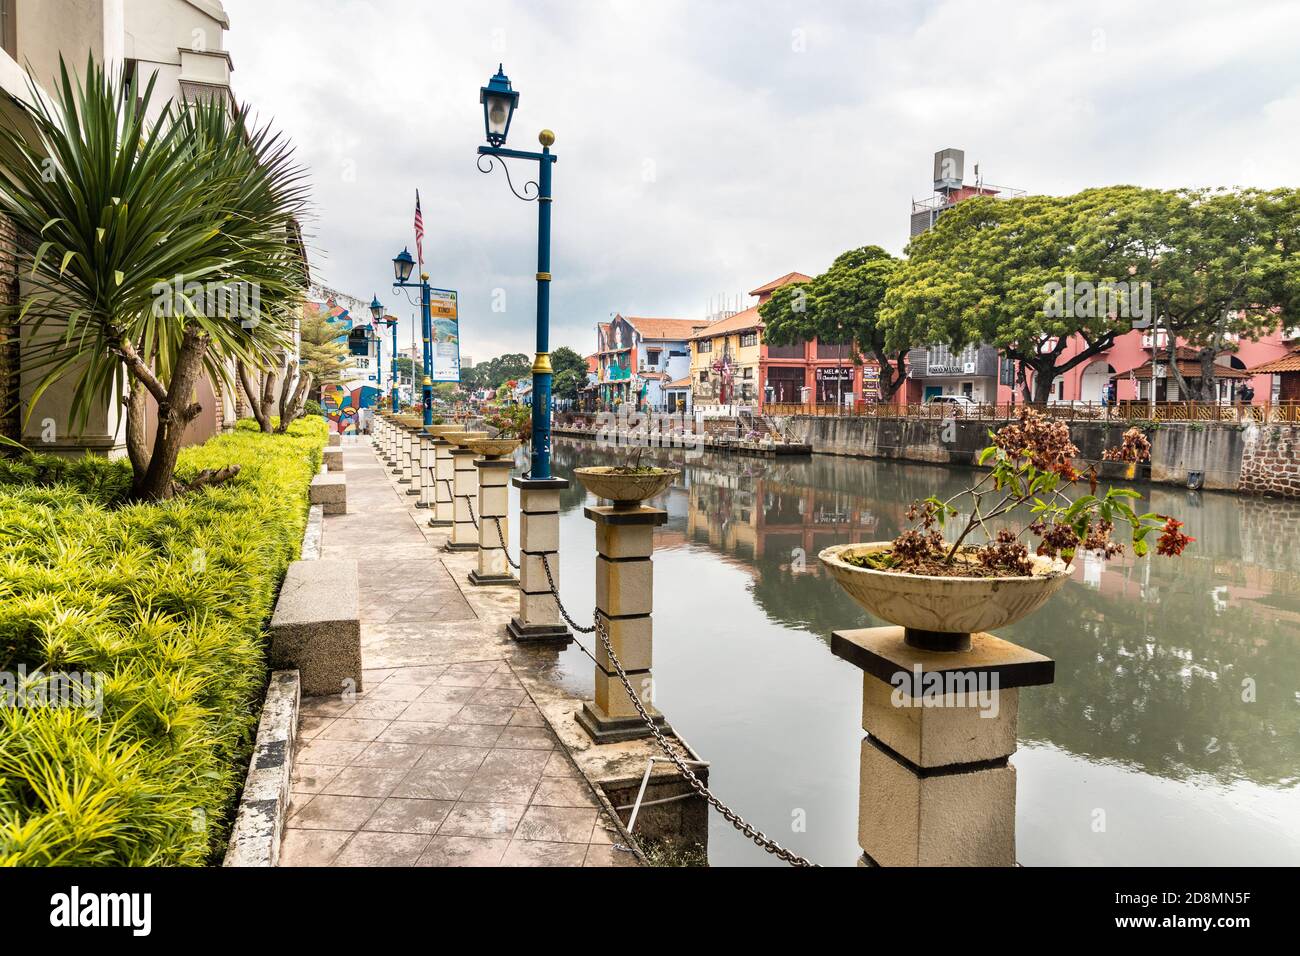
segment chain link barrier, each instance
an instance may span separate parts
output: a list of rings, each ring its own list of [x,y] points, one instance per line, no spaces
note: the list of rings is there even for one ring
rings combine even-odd
[[[607,657],[635,709],[660,748],[682,776],[690,788],[716,810],[737,830],[765,851],[795,867],[808,868],[817,865],[785,848],[752,825],[713,794],[676,751],[644,707],[612,645],[604,619],[597,610],[593,612],[594,626],[586,627],[577,624],[562,603],[545,552],[541,556],[550,591],[564,620],[575,630],[585,634],[596,633]]]

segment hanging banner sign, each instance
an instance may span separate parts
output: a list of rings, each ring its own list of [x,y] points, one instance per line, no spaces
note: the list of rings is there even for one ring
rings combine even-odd
[[[433,334],[432,340],[433,366],[432,382],[458,382],[460,378],[460,346],[458,316],[458,293],[450,290],[432,289],[430,295],[430,305]]]

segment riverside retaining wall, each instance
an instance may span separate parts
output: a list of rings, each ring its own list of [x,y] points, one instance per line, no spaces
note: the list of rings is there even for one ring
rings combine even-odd
[[[1162,484],[1186,485],[1193,472],[1201,472],[1204,489],[1300,498],[1300,426],[1289,425],[1218,423],[1163,423],[1148,432],[1152,440],[1152,461],[1140,476]],[[792,439],[809,444],[815,453],[948,464],[974,465],[980,451],[989,444],[989,431],[998,424],[986,421],[892,418],[792,416],[783,423]],[[1120,423],[1071,422],[1071,437],[1085,459],[1098,460],[1104,448],[1118,445],[1127,425]]]

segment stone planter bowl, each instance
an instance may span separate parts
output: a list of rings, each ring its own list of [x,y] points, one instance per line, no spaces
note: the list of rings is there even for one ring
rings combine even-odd
[[[616,474],[614,467],[588,467],[575,469],[574,476],[587,490],[600,498],[609,500],[616,509],[633,509],[643,501],[659,494],[670,485],[675,478],[681,474],[680,470],[661,468],[645,474]]]
[[[488,438],[488,433],[480,431],[475,432],[459,431],[450,431],[443,433],[441,437],[450,442],[460,447],[468,448],[470,442]]]
[[[514,452],[523,442],[513,439],[489,439],[485,438],[468,441],[468,447],[480,455],[491,458],[497,458]]]
[[[880,542],[832,546],[820,552],[819,559],[854,600],[866,610],[889,623],[906,628],[908,644],[934,650],[959,650],[969,646],[969,634],[1009,626],[1039,609],[1066,581],[1070,573],[1062,561],[1031,555],[1034,568],[1032,576],[987,578],[939,577],[859,568],[842,559],[890,549],[893,542]]]

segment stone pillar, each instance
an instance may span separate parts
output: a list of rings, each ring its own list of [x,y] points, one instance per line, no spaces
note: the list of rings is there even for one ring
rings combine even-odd
[[[454,465],[451,453],[454,445],[441,435],[435,435],[431,441],[434,461],[433,478],[433,514],[429,521],[430,527],[450,527],[453,523],[454,512],[453,499]]]
[[[420,492],[422,477],[420,466],[421,458],[419,435],[422,425],[411,424],[406,427],[405,437],[407,461],[407,470],[403,477],[409,478],[409,485],[405,492],[409,496],[418,496]]]
[[[473,461],[478,477],[477,509],[478,523],[478,567],[468,575],[469,583],[476,586],[514,586],[518,583],[509,566],[505,542],[509,540],[508,515],[508,480],[515,461],[511,458],[489,456]]]
[[[863,670],[863,728],[868,734],[861,744],[859,834],[863,865],[898,866],[1015,866],[1015,771],[1007,759],[1015,752],[1019,688],[1053,683],[1055,661],[986,633],[971,634],[970,647],[951,651],[918,648],[906,642],[903,627],[878,627],[832,633],[832,652]]]
[[[477,495],[477,470],[474,466],[476,452],[466,447],[456,446],[451,451],[453,466],[453,520],[451,540],[445,546],[447,551],[464,552],[478,550],[478,533],[474,525],[473,500]]]
[[[416,448],[418,459],[415,486],[418,487],[419,499],[416,504],[416,508],[427,509],[431,507],[433,496],[433,453],[430,436],[421,427],[416,434]]]
[[[521,518],[520,531],[519,614],[508,623],[507,632],[514,640],[522,642],[543,641],[557,641],[567,643],[572,640],[572,634],[562,620],[557,602],[551,591],[543,561],[549,566],[557,590],[560,585],[560,563],[558,554],[560,493],[569,487],[569,481],[562,479],[535,480],[517,477],[512,482],[519,489]]]
[[[653,528],[666,522],[667,511],[643,506],[631,508],[587,507],[584,514],[596,524],[596,614],[608,629],[611,645],[646,711],[666,733],[669,729],[653,704],[652,651],[653,568]],[[594,702],[585,703],[576,720],[597,743],[624,741],[651,735],[638,714],[597,636]]]

